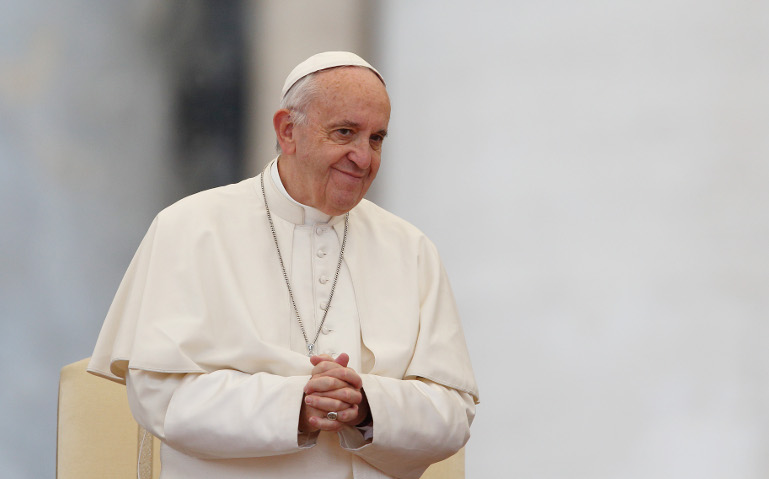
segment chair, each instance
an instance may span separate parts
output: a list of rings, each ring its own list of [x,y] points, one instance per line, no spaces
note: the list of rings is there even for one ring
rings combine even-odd
[[[422,479],[465,479],[465,450],[462,448],[452,456],[440,462],[431,465],[420,478]]]
[[[157,479],[160,471],[159,456],[159,441],[148,433],[142,445],[144,430],[134,421],[129,408],[124,386],[89,374],[86,370],[89,358],[62,367],[60,379],[58,409],[56,479],[102,479],[106,478],[145,479]],[[142,472],[137,477],[137,468]]]
[[[107,478],[124,479],[158,479],[160,470],[159,447],[161,442],[145,431],[134,421],[129,408],[124,385],[90,375],[86,370],[89,358],[62,367],[59,388],[56,475],[57,479],[102,479]],[[465,479],[464,452],[463,448],[455,455],[441,462],[434,464],[423,474],[422,479]]]

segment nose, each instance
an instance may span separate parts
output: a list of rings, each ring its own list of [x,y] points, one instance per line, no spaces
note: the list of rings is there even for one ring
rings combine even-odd
[[[348,157],[359,169],[368,169],[371,164],[374,152],[366,137],[366,139],[360,139],[352,144],[352,149],[348,155]]]

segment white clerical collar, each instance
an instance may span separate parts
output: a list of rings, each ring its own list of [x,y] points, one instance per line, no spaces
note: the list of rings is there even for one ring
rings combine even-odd
[[[332,217],[319,210],[309,206],[303,205],[290,196],[285,188],[280,177],[276,160],[272,164],[270,170],[271,176],[275,185],[280,192],[284,196],[294,204],[304,209],[304,225],[314,225],[318,223],[328,223],[331,218]]]

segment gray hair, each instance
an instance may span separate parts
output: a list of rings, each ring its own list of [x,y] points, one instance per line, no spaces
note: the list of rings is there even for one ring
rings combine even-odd
[[[298,80],[289,90],[280,102],[279,109],[285,109],[289,111],[291,120],[295,125],[304,125],[307,121],[307,111],[310,104],[317,94],[319,89],[316,77],[316,71]],[[276,140],[276,150],[278,154],[283,153],[279,143]]]

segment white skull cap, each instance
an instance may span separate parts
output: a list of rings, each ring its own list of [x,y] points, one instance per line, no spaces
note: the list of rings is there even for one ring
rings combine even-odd
[[[384,84],[384,80],[379,72],[362,58],[355,54],[350,52],[336,51],[328,51],[313,55],[298,65],[291,71],[286,80],[282,89],[281,98],[283,98],[293,85],[298,81],[308,75],[326,69],[345,66],[356,66],[368,68],[375,73]]]

